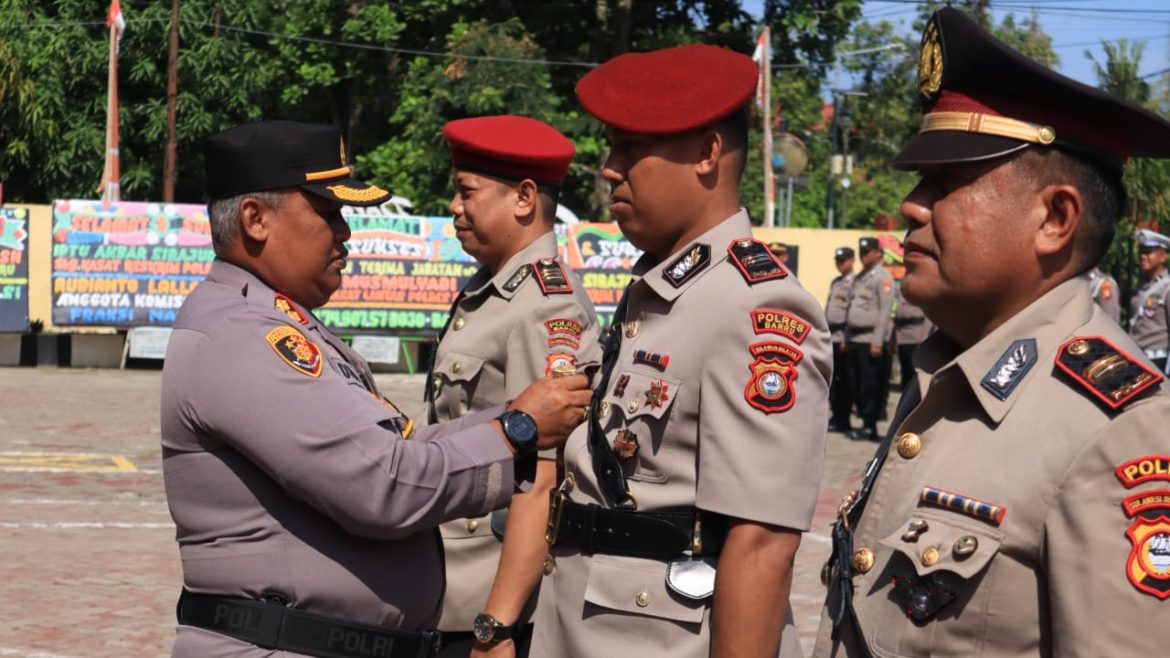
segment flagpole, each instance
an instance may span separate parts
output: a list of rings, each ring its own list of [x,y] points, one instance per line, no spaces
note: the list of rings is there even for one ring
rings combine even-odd
[[[762,43],[763,97],[764,166],[765,226],[770,228],[775,226],[775,182],[773,166],[773,142],[771,112],[770,36],[770,27],[765,25],[761,39]]]
[[[111,19],[108,73],[108,91],[105,164],[100,189],[103,205],[120,202],[120,182],[118,106],[117,83],[117,69],[118,25]]]

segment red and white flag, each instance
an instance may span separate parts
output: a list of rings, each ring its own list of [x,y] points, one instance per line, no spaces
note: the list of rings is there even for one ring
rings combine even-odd
[[[120,46],[120,42],[126,25],[123,13],[121,9],[119,0],[112,0],[108,11],[107,22],[107,26],[113,29],[115,33],[117,41],[117,45]]]
[[[756,94],[756,104],[759,109],[763,110],[765,106],[765,98],[766,92],[765,77],[766,73],[765,58],[770,56],[769,40],[770,32],[767,28],[760,31],[752,58],[758,64],[758,80]]]

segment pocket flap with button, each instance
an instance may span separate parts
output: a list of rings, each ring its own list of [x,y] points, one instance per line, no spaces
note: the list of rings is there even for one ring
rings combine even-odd
[[[465,382],[473,380],[479,373],[485,362],[483,357],[465,353],[453,352],[444,353],[435,367],[435,372],[449,382]]]
[[[697,624],[702,622],[707,609],[704,601],[685,599],[669,591],[666,582],[667,564],[654,560],[618,556],[594,555],[590,562],[590,571],[584,596],[586,602],[608,609],[626,613],[666,619],[674,621]]]
[[[921,509],[915,511],[896,531],[881,540],[880,544],[904,555],[914,567],[919,577],[941,571],[947,571],[966,579],[972,578],[985,568],[1002,545],[1004,535],[995,528],[977,519],[969,519],[956,513]]]
[[[674,403],[680,390],[681,380],[670,377],[629,370],[613,373],[605,401],[615,408],[628,419],[642,417],[663,418]]]

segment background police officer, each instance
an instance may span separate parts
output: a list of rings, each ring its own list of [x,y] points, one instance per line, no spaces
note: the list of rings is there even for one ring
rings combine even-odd
[[[831,432],[851,433],[852,429],[850,417],[852,413],[853,401],[848,368],[846,332],[846,320],[848,308],[850,289],[854,280],[854,250],[849,247],[838,247],[834,254],[834,262],[839,274],[831,282],[825,311],[833,347],[833,372],[830,390],[830,403],[831,413],[828,429]]]
[[[858,251],[863,269],[855,278],[850,289],[846,321],[847,357],[851,392],[863,426],[853,432],[850,437],[865,440],[878,440],[876,424],[884,408],[883,383],[883,366],[892,325],[891,316],[894,298],[894,280],[883,264],[884,254],[876,237],[864,237],[859,240]]]
[[[438,346],[427,386],[426,412],[429,422],[443,422],[504,403],[558,367],[575,368],[600,361],[597,321],[590,300],[577,278],[559,259],[554,228],[557,188],[566,176],[575,148],[556,128],[528,117],[490,116],[451,121],[443,128],[454,167],[454,192],[449,205],[456,235],[466,252],[483,265],[459,294]],[[516,643],[518,655],[526,655],[531,629],[528,620],[548,547],[544,539],[549,491],[555,482],[555,450],[537,461],[536,480],[531,490],[514,496],[506,513],[452,521],[440,526],[444,541],[447,583],[439,629],[443,632],[443,656],[468,656],[475,642],[472,628],[480,627],[483,650],[501,643]]]
[[[894,338],[899,365],[900,381],[900,388],[903,392],[913,377],[912,357],[917,348],[929,335],[934,326],[925,315],[922,309],[905,298],[900,283],[896,288],[894,319]]]
[[[448,423],[418,430],[379,394],[366,362],[311,315],[341,285],[350,231],[341,213],[342,204],[376,205],[390,193],[353,178],[335,127],[278,121],[249,124],[209,136],[205,143],[210,222],[216,258],[207,277],[186,300],[175,324],[163,370],[161,426],[164,480],[183,567],[184,590],[178,609],[179,627],[173,655],[182,657],[233,656],[261,658],[277,650],[305,656],[433,656],[443,583],[442,556],[436,525],[450,518],[478,515],[506,504],[522,473],[515,465],[534,458],[536,449],[554,447],[578,421],[589,396],[584,376],[541,381],[518,395],[507,413],[501,405]]]
[[[1104,273],[1099,267],[1095,267],[1087,273],[1090,280],[1090,291],[1093,298],[1106,312],[1114,321],[1120,324],[1120,298],[1118,285],[1114,277]]]
[[[1156,363],[1163,372],[1167,372],[1167,356],[1170,345],[1170,274],[1167,270],[1167,253],[1170,248],[1170,239],[1166,236],[1143,228],[1136,236],[1139,248],[1139,269],[1144,280],[1131,301],[1130,335],[1148,357]]]
[[[1170,639],[1164,620],[1170,606],[1170,560],[1165,559],[1170,527],[1170,496],[1166,495],[1165,435],[1170,399],[1163,377],[1089,295],[1087,273],[1108,249],[1125,202],[1120,173],[1127,154],[1170,157],[1170,124],[1159,116],[1059,75],[999,42],[958,9],[941,9],[926,23],[917,85],[924,110],[918,133],[892,162],[894,167],[918,171],[919,181],[900,207],[906,221],[904,294],[938,326],[913,357],[916,377],[908,387],[861,488],[844,500],[834,532],[833,558],[825,571],[829,594],[816,644],[815,656],[1103,656],[1160,654]]]

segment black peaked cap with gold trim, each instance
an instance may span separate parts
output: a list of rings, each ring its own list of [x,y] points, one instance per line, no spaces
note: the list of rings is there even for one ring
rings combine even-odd
[[[1170,157],[1170,123],[1158,115],[1109,94],[1056,73],[1004,44],[959,10],[945,7],[932,15],[923,34],[918,73],[918,91],[923,113],[918,133],[890,163],[896,169],[914,169],[923,165],[981,161],[1003,156],[1034,145],[1048,145],[1119,170],[1129,157]]]
[[[352,165],[347,164],[343,138],[335,126],[277,120],[249,123],[210,135],[204,143],[207,194],[212,199],[221,199],[248,193],[294,187],[298,187],[324,198],[347,205],[370,206],[381,204],[390,198],[390,192],[354,178]]]

